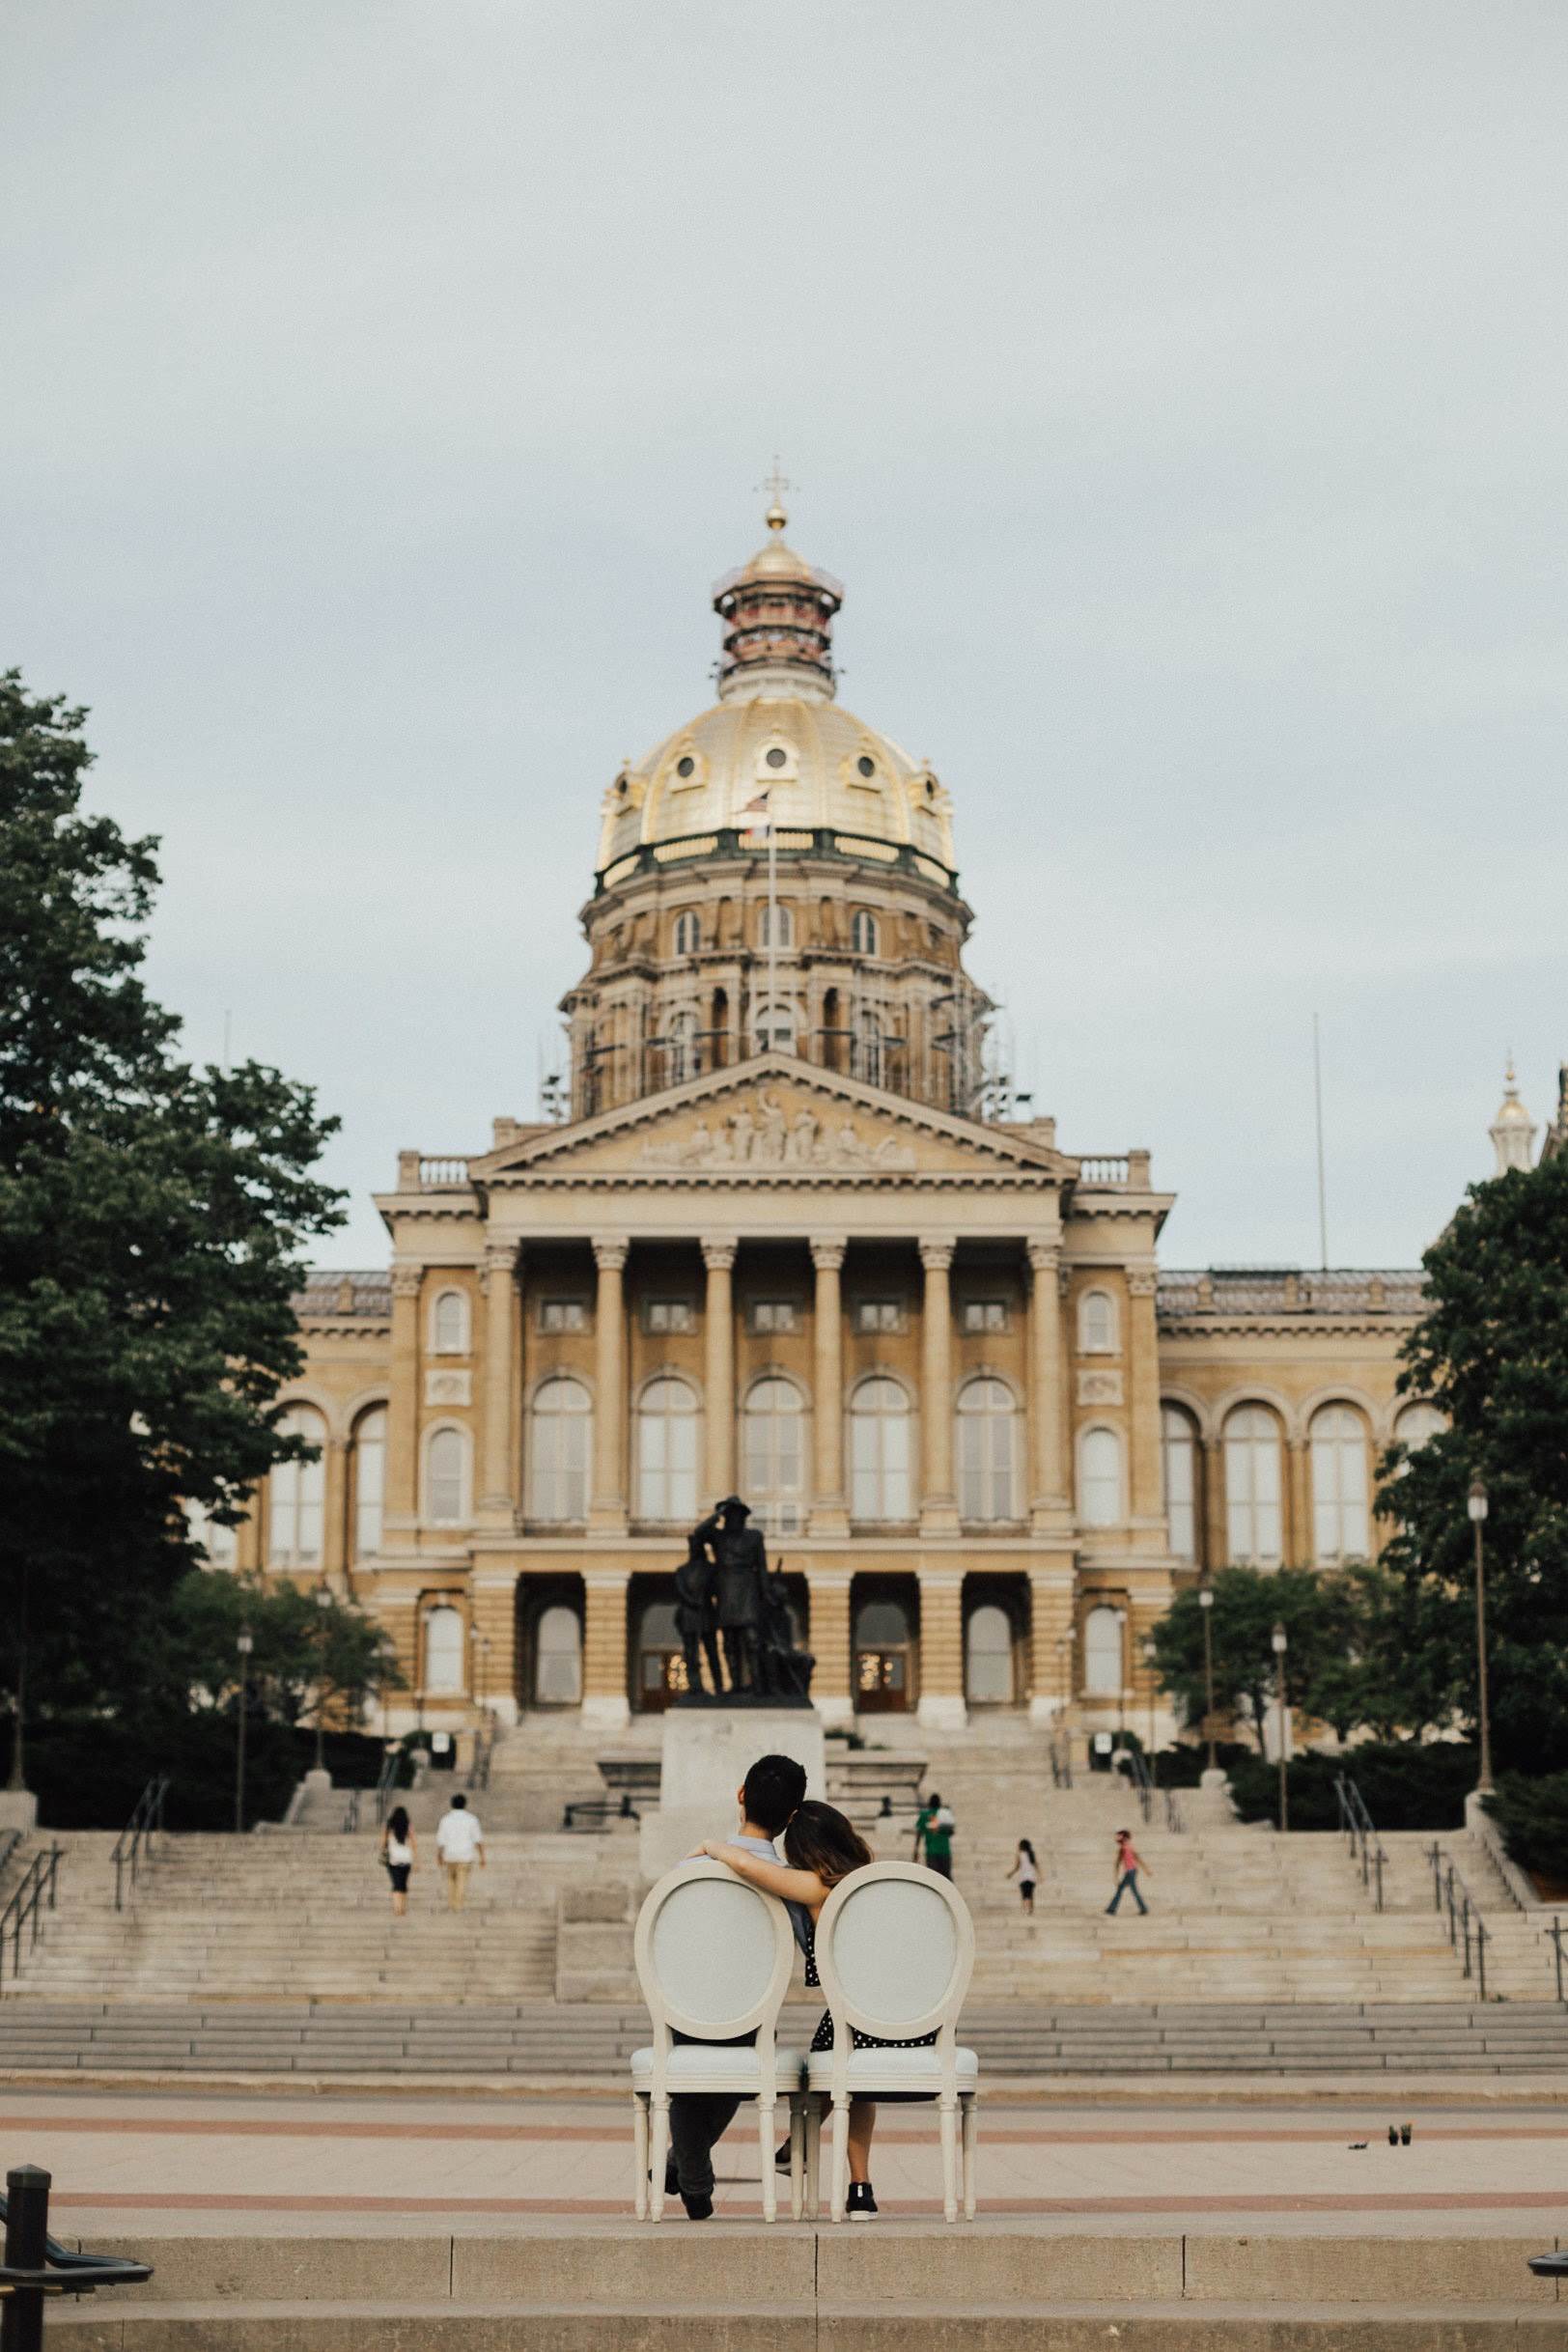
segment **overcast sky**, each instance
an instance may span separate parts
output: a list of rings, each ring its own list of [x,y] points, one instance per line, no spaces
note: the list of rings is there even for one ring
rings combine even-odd
[[[1310,1021],[1323,1016],[1330,1256],[1339,1264],[1412,1264],[1478,1174],[1510,1045],[1531,1110],[1545,1118],[1568,1038],[1564,979],[1568,13],[1558,0],[845,0],[770,9],[699,0],[10,0],[0,33],[1,660],[92,706],[96,803],[165,844],[151,975],[203,1060],[232,1047],[311,1081],[345,1122],[330,1169],[355,1200],[335,1262],[376,1264],[386,1239],[369,1200],[400,1148],[482,1149],[495,1111],[530,1116],[558,996],[577,974],[602,792],[616,770],[711,699],[711,583],[762,539],[759,481],[776,448],[793,479],[791,542],[845,580],[842,699],[935,765],[951,790],[976,975],[1007,1002],[1019,1074],[1072,1151],[1151,1147],[1157,1179],[1178,1192],[1166,1263],[1315,1262]]]

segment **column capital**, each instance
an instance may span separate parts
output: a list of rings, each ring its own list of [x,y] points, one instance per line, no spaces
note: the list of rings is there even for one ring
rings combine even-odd
[[[618,1272],[624,1269],[630,1248],[629,1237],[622,1235],[597,1235],[592,1238],[592,1246],[597,1266],[602,1272]]]
[[[1032,1236],[1026,1240],[1026,1253],[1031,1272],[1038,1277],[1049,1276],[1057,1271],[1060,1261],[1060,1239]]]
[[[391,1287],[394,1298],[418,1298],[423,1280],[423,1268],[405,1265],[393,1266],[391,1274]]]
[[[840,1235],[825,1235],[812,1238],[810,1244],[813,1264],[818,1271],[834,1272],[841,1270],[847,1248],[847,1237]]]
[[[918,1245],[922,1265],[927,1272],[947,1272],[951,1267],[956,1246],[954,1237],[945,1235],[920,1237]]]
[[[727,1272],[733,1269],[738,1247],[738,1242],[733,1237],[714,1237],[703,1236],[700,1244],[705,1267],[711,1272]]]
[[[494,1274],[511,1274],[518,1271],[520,1261],[520,1247],[512,1241],[487,1240],[484,1251],[484,1271],[487,1278]]]
[[[1158,1270],[1153,1265],[1128,1269],[1127,1277],[1129,1293],[1134,1297],[1147,1297],[1156,1295],[1158,1284]]]

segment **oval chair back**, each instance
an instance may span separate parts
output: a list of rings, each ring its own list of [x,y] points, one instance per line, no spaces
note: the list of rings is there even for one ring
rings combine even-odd
[[[917,1864],[889,1861],[875,1862],[849,1875],[834,1890],[818,1918],[815,1942],[817,1968],[834,2027],[834,2076],[840,2091],[852,2046],[852,2028],[886,2042],[909,2041],[936,2033],[938,2057],[945,2074],[952,2077],[958,2020],[972,1974],[975,1931],[966,1903],[948,1880]]]
[[[654,2097],[660,2105],[665,2097],[668,2057],[675,2031],[698,2041],[734,2041],[755,2031],[760,2080],[772,2083],[776,2021],[790,1981],[796,1946],[789,1915],[782,1902],[741,1880],[722,1863],[704,1858],[682,1863],[655,1885],[641,1906],[634,1936],[634,1967],[654,2027]]]

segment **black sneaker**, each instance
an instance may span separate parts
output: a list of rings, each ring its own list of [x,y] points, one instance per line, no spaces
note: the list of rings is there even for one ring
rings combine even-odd
[[[786,2172],[790,2170],[792,2158],[791,2142],[787,2137],[776,2149],[773,2162],[775,2170]]]
[[[846,2210],[848,2219],[853,2222],[865,2222],[877,2217],[878,2207],[870,2182],[851,2183],[849,2188]]]
[[[712,2195],[689,2195],[682,2191],[681,2199],[688,2220],[695,2222],[705,2221],[713,2217],[714,2209]]]
[[[666,2198],[673,2198],[680,2193],[680,2188],[676,2161],[672,2156],[667,2162],[665,2170],[664,2185]]]

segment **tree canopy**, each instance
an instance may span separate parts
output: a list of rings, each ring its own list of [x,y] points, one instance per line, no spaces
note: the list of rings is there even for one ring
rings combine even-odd
[[[1422,1319],[1405,1346],[1401,1389],[1438,1406],[1448,1424],[1414,1452],[1394,1451],[1377,1507],[1392,1525],[1384,1561],[1401,1580],[1420,1624],[1424,1665],[1458,1720],[1474,1724],[1478,1702],[1469,1486],[1478,1474],[1489,1493],[1485,1543],[1490,1698],[1497,1763],[1534,1773],[1568,1766],[1568,1154],[1529,1170],[1513,1170],[1472,1188],[1446,1230],[1426,1255],[1427,1298]]]
[[[110,817],[84,811],[85,714],[56,698],[31,698],[15,671],[0,674],[0,1462],[7,1500],[0,1526],[0,1614],[15,1666],[24,1643],[32,1688],[44,1700],[102,1703],[135,1687],[148,1615],[195,1560],[182,1505],[197,1502],[231,1520],[271,1464],[309,1449],[277,1428],[277,1391],[303,1362],[290,1298],[302,1274],[304,1246],[341,1222],[340,1196],[315,1170],[335,1121],[319,1113],[311,1090],[262,1065],[197,1069],[181,1056],[179,1022],[149,995],[141,972],[158,879],[154,838],[127,839]]]

